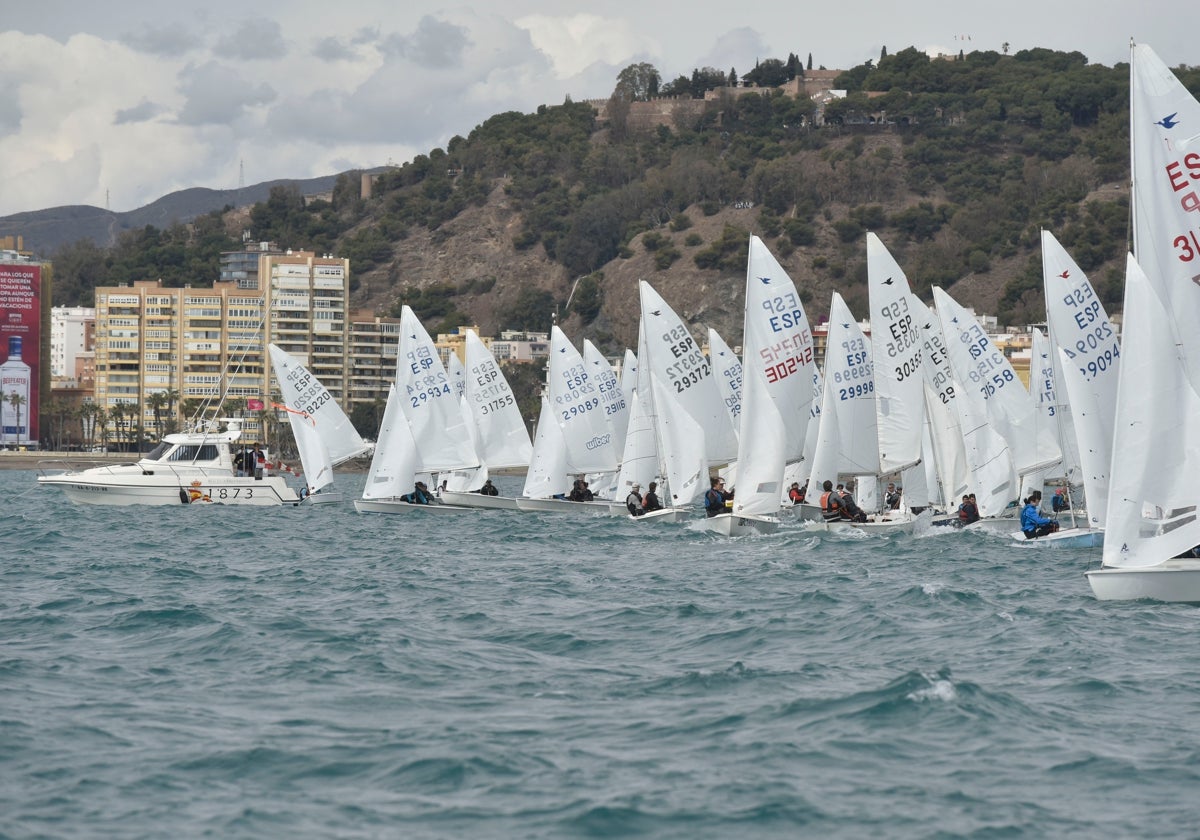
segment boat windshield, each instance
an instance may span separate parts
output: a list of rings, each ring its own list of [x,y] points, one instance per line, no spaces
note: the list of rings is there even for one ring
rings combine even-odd
[[[171,448],[172,444],[165,442],[161,442],[150,452],[144,456],[144,460],[160,460],[165,453]]]

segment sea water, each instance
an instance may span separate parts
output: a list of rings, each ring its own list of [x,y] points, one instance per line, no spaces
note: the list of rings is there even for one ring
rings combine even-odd
[[[737,837],[1195,837],[1200,746],[1200,668],[1196,664],[1198,608],[1184,605],[1096,602],[1083,576],[1095,552],[1016,544],[1001,536],[938,529],[927,536],[820,535],[789,524],[772,536],[725,540],[686,526],[498,511],[450,515],[358,515],[351,504],[311,508],[75,507],[24,471],[0,474],[0,837]],[[338,478],[349,499],[361,489],[361,474]],[[501,478],[502,494],[519,490],[519,479]]]

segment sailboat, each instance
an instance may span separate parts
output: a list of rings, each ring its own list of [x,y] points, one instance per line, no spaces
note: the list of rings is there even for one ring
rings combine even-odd
[[[955,379],[940,321],[930,308],[914,296],[910,297],[910,307],[918,315],[923,347],[922,361],[926,418],[926,440],[923,444],[926,465],[930,466],[926,481],[930,503],[943,512],[954,509],[962,496],[970,492],[972,473],[969,465],[965,438],[963,432],[964,412],[960,411],[960,400],[965,400],[963,385]]]
[[[709,357],[723,402],[729,414],[731,422],[736,433],[740,427],[741,397],[743,378],[743,370],[741,361],[717,331],[710,327],[708,331]]]
[[[617,469],[618,453],[597,384],[593,379],[581,355],[558,326],[554,325],[551,331],[551,345],[546,384],[530,465],[522,495],[517,501],[519,510],[566,513],[608,514],[609,501],[569,501],[566,496],[574,479],[587,474],[613,472]]]
[[[479,463],[459,401],[434,343],[409,306],[402,307],[396,380],[390,389],[379,437],[361,498],[355,501],[355,508],[362,513],[458,512],[470,509],[459,505],[411,503],[406,497],[413,492],[415,483],[438,473],[477,467]]]
[[[638,402],[649,399],[648,411],[654,432],[654,444],[668,488],[663,498],[666,507],[676,510],[673,521],[688,515],[695,500],[708,486],[708,473],[714,466],[727,464],[737,456],[737,440],[728,412],[722,401],[714,369],[680,317],[648,283],[641,281],[639,287],[641,314],[638,355],[639,373]]]
[[[892,255],[875,233],[867,233],[868,277],[876,427],[879,459],[876,489],[887,476],[903,473],[921,463],[925,422],[924,384],[922,363],[923,342],[919,326],[922,313],[911,306],[912,294],[908,279]],[[911,531],[915,517],[902,501],[900,510],[886,510],[874,517],[869,517],[868,530]]]
[[[727,536],[771,532],[779,528],[784,474],[788,461],[802,458],[812,396],[811,382],[814,363],[813,335],[795,284],[758,236],[750,236],[745,292],[742,378],[743,382],[737,465],[737,483],[731,511],[706,518],[705,528]]]
[[[629,396],[629,417],[617,486],[616,498],[610,507],[613,514],[623,514],[642,525],[657,523],[677,523],[695,515],[690,507],[675,504],[669,492],[671,478],[684,484],[693,475],[696,482],[707,469],[702,450],[694,445],[696,438],[688,432],[682,430],[691,422],[668,395],[660,391],[657,400],[649,366],[636,362],[631,366],[627,360],[624,385]],[[659,483],[660,498],[670,502],[660,509],[633,516],[629,514],[625,501],[634,485],[648,489],[651,482]],[[638,353],[645,354],[644,320],[639,325]],[[663,415],[658,415],[656,405],[663,404]],[[684,445],[676,445],[677,432]]]
[[[348,460],[371,452],[372,447],[363,440],[344,411],[326,388],[303,364],[273,343],[268,348],[273,368],[300,457],[306,485],[305,499],[311,504],[340,502],[344,498],[340,492],[333,489],[334,467]]]
[[[467,409],[473,431],[472,439],[482,466],[470,472],[471,479],[468,484],[455,488],[449,487],[441,492],[442,500],[450,504],[493,509],[517,509],[517,501],[512,497],[484,495],[476,491],[484,484],[491,470],[512,469],[528,469],[532,451],[529,435],[514,394],[498,363],[488,348],[472,329],[466,332],[466,361],[463,371],[463,402]]]
[[[1194,261],[1185,261],[1177,247],[1192,247],[1200,201],[1195,193],[1178,190],[1175,173],[1186,173],[1197,152],[1191,147],[1200,127],[1200,105],[1147,45],[1131,46],[1131,167],[1133,182],[1134,253],[1127,262],[1124,314],[1102,566],[1086,573],[1093,592],[1099,600],[1153,599],[1172,602],[1200,602],[1200,559],[1192,556],[1200,540],[1196,478],[1200,467],[1200,340],[1196,328],[1198,309],[1193,281]]]
[[[1101,600],[1149,598],[1165,601],[1200,602],[1200,558],[1178,556],[1200,545],[1200,528],[1195,477],[1200,473],[1200,396],[1191,388],[1179,351],[1172,340],[1168,312],[1132,255],[1127,264],[1122,350],[1113,444],[1113,458],[1102,567],[1085,573],[1096,597]]]
[[[963,417],[962,427],[977,491],[977,502],[983,526],[1011,532],[1008,513],[1014,513],[1022,477],[1061,462],[1061,450],[1049,429],[1039,427],[1033,398],[1017,376],[1010,362],[992,341],[974,316],[939,287],[933,287],[934,298],[956,379],[964,385],[963,399],[956,400]]]
[[[1064,455],[1062,473],[1069,485],[1081,485],[1086,499],[1086,518],[1079,522],[1073,509],[1065,518],[1071,526],[1035,540],[1036,544],[1097,548],[1103,544],[1109,483],[1108,474],[1112,456],[1112,438],[1121,352],[1115,330],[1087,277],[1050,231],[1042,231],[1043,273],[1050,346],[1043,352],[1035,329],[1034,361],[1044,358],[1038,390],[1050,389],[1053,416]]]
[[[582,357],[601,403],[605,420],[612,435],[612,451],[618,456],[616,464],[624,448],[629,419],[629,403],[616,372],[606,358],[591,341],[585,339],[582,343]],[[585,477],[596,498],[611,500],[610,509],[616,509],[621,516],[626,514],[623,498],[618,498],[618,470],[592,473]]]

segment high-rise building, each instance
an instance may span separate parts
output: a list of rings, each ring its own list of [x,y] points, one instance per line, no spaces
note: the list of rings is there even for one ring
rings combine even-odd
[[[110,413],[117,405],[134,406],[137,414],[124,420],[114,434],[121,441],[135,440],[138,429],[153,433],[171,410],[178,412],[186,405],[216,404],[221,397],[260,398],[265,377],[265,346],[262,340],[266,308],[263,292],[239,289],[232,283],[216,283],[212,289],[167,288],[159,281],[136,281],[130,286],[96,288],[95,402]],[[254,440],[258,421],[252,418],[246,425],[248,435]],[[164,399],[170,406],[154,406]]]
[[[268,341],[277,345],[303,363],[343,407],[348,409],[347,376],[348,349],[347,334],[347,309],[349,297],[349,260],[328,255],[318,256],[311,252],[289,252],[282,254],[265,254],[260,257],[259,278],[267,296],[270,315],[268,319]],[[275,390],[264,380],[264,391],[269,394]]]
[[[259,267],[260,258],[265,255],[281,254],[285,253],[270,242],[258,242],[240,251],[222,252],[220,259],[220,281],[234,283],[238,289],[260,290]]]
[[[56,379],[76,379],[78,375],[76,368],[76,361],[80,354],[92,350],[94,345],[95,309],[90,307],[53,307],[51,311],[50,332],[50,356],[51,376]]]
[[[347,368],[348,352],[346,306],[349,294],[349,260],[305,252],[258,254],[257,287],[241,288],[237,279],[215,282],[212,288],[165,288],[160,281],[137,281],[128,286],[96,288],[95,401],[109,412],[117,405],[136,406],[136,415],[110,431],[121,443],[136,439],[139,428],[151,437],[173,408],[176,420],[186,420],[186,410],[226,399],[224,411],[231,411],[229,400],[247,410],[243,427],[249,440],[265,440],[254,402],[267,406],[276,390],[266,348],[268,342],[274,342],[306,364],[348,411]]]

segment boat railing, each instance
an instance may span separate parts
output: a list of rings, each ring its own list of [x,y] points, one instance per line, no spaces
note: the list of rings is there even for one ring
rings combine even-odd
[[[98,463],[92,460],[82,459],[59,458],[41,460],[37,462],[37,469],[40,475],[65,474],[80,473],[90,469],[97,470],[109,470],[116,467],[129,466],[136,466],[131,461],[119,464],[111,463]]]

